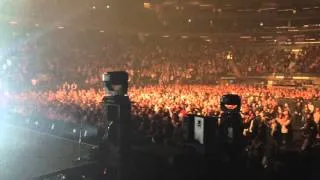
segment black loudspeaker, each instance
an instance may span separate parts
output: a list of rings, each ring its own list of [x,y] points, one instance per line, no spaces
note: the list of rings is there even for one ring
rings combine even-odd
[[[191,142],[194,141],[194,115],[190,115],[192,114],[188,115],[188,116],[184,118],[183,129],[184,140],[187,142]]]
[[[217,138],[218,121],[218,117],[216,116],[212,117],[206,117],[205,119],[204,134],[204,138],[205,152],[208,153],[206,154],[215,152],[215,150],[217,150]]]
[[[184,125],[184,136],[187,143],[192,143],[200,145],[204,148],[205,153],[209,153],[214,151],[217,147],[217,137],[218,121],[218,117],[207,117],[191,115],[189,115],[185,118]]]

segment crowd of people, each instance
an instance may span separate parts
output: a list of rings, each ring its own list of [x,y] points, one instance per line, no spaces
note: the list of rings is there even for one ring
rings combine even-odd
[[[251,121],[262,113],[266,114],[271,119],[275,119],[279,116],[287,116],[291,126],[298,129],[303,127],[306,118],[311,115],[318,124],[319,120],[319,106],[315,103],[320,100],[320,91],[314,88],[304,89],[287,89],[271,87],[271,88],[247,85],[179,85],[157,86],[151,85],[143,87],[132,87],[129,92],[129,96],[133,103],[132,108],[132,115],[137,131],[149,137],[162,137],[173,138],[182,140],[182,126],[184,118],[189,114],[195,114],[205,116],[219,116],[221,112],[220,107],[220,97],[227,93],[232,93],[239,94],[242,98],[242,112],[248,132]],[[77,123],[84,122],[96,125],[103,121],[103,114],[101,101],[105,93],[103,89],[88,89],[68,88],[64,87],[56,91],[40,92],[36,92],[32,91],[18,94],[9,95],[12,109],[21,114],[40,117]]]
[[[222,41],[213,39],[208,36],[201,36],[197,38],[186,35],[177,37],[138,33],[118,34],[105,32],[104,30],[74,29],[66,27],[42,28],[36,23],[33,28],[27,27],[17,28],[18,22],[12,21],[8,25],[0,24],[4,38],[0,40],[0,112],[8,111],[32,118],[40,118],[79,124],[89,124],[105,130],[107,123],[105,117],[102,100],[105,95],[101,75],[109,71],[126,71],[129,75],[129,90],[128,95],[132,103],[131,115],[136,139],[166,145],[179,145],[185,141],[183,124],[190,115],[220,118],[222,113],[220,101],[222,96],[229,93],[241,95],[241,116],[244,127],[242,132],[247,146],[253,153],[263,145],[263,156],[268,156],[268,146],[266,136],[272,137],[275,143],[287,148],[293,141],[293,132],[303,129],[303,135],[306,141],[302,143],[301,150],[307,150],[314,142],[316,137],[320,140],[320,89],[315,87],[279,87],[247,84],[224,83],[220,82],[221,77],[232,76],[241,79],[247,79],[251,76],[255,77],[269,75],[291,76],[299,74],[320,75],[320,45],[300,46],[289,46],[246,43],[241,44],[228,38]],[[39,15],[39,13],[32,13],[31,19]],[[10,10],[4,13],[11,15]]]
[[[147,37],[143,35],[111,36],[84,32],[73,35],[69,33],[55,32],[50,37],[43,37],[34,42],[23,42],[2,52],[0,72],[3,80],[7,81],[12,90],[19,89],[54,89],[66,82],[75,83],[82,88],[98,87],[103,72],[114,70],[126,70],[130,75],[130,84],[136,86],[146,85],[186,84],[215,84],[221,76],[234,75],[238,77],[268,73],[283,73],[287,74],[302,73],[319,73],[320,65],[320,51],[318,46],[299,47],[292,52],[292,48],[276,46],[246,46],[204,41],[200,38],[196,40],[181,39],[177,40],[155,37]],[[89,33],[92,39],[85,38]]]
[[[35,41],[24,41],[13,48],[6,49],[1,58],[0,72],[2,81],[1,88],[8,95],[10,103],[17,112],[38,115],[47,118],[68,121],[78,123],[84,118],[85,122],[96,124],[102,119],[101,101],[104,93],[102,89],[101,76],[104,72],[116,70],[126,70],[129,74],[130,91],[129,96],[134,103],[132,113],[134,119],[136,119],[138,129],[149,135],[175,130],[179,132],[183,118],[188,114],[197,114],[206,116],[219,115],[220,111],[219,102],[222,95],[229,92],[241,95],[243,99],[243,108],[249,110],[254,117],[258,112],[276,111],[279,106],[281,107],[280,98],[287,98],[295,101],[301,98],[305,103],[320,100],[319,90],[315,88],[305,89],[289,89],[257,87],[246,85],[217,85],[219,77],[227,75],[248,76],[253,74],[274,73],[284,73],[288,74],[301,73],[319,73],[320,67],[320,46],[300,47],[294,51],[290,48],[274,46],[248,46],[228,45],[217,42],[208,42],[201,39],[195,40],[181,39],[177,40],[155,37],[124,35],[110,36],[104,35],[105,39],[101,38],[101,34],[94,35],[85,31],[78,34],[55,32],[49,36],[42,37]],[[309,108],[310,113],[318,112],[318,109],[310,110],[310,106],[300,107],[296,110],[290,109],[289,115],[303,117]],[[87,33],[91,34],[90,39],[86,38]],[[171,130],[158,130],[165,127]]]

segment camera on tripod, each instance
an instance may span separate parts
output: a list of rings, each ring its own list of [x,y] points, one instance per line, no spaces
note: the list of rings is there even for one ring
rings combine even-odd
[[[103,105],[104,117],[102,121],[106,122],[107,125],[104,136],[99,145],[99,159],[102,169],[112,169],[112,174],[110,179],[129,179],[125,177],[128,173],[129,167],[128,163],[130,158],[131,152],[131,122],[131,101],[127,95],[128,91],[128,74],[123,71],[116,71],[114,72],[108,72],[103,75],[103,80],[106,94],[103,98]]]
[[[220,102],[220,106],[222,111],[227,113],[236,112],[240,112],[241,106],[241,100],[240,96],[233,94],[225,94],[227,95],[223,95]]]
[[[221,108],[222,112],[220,117],[219,128],[219,142],[221,150],[221,152],[225,153],[225,156],[235,160],[238,155],[239,157],[239,153],[243,147],[243,123],[242,118],[240,113],[241,105],[241,100],[240,96],[233,94],[227,94],[223,96],[222,97],[220,103]]]
[[[106,95],[109,96],[126,96],[128,92],[128,73],[127,73],[123,71],[116,71],[112,72],[108,72],[103,74],[102,78],[104,83]]]
[[[223,144],[226,142],[231,142],[231,144],[238,144],[241,138],[242,131],[241,127],[242,119],[240,115],[241,101],[240,96],[232,94],[228,94],[221,97],[221,107],[222,113],[220,118],[216,116],[206,117],[195,115],[189,115],[184,121],[184,137],[186,142],[197,145],[203,146],[205,154],[212,154],[216,152],[220,142],[220,146],[224,146]],[[221,149],[226,148],[224,147],[220,147]]]

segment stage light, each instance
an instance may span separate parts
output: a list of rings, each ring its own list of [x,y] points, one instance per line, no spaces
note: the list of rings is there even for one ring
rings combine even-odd
[[[110,5],[108,5],[105,7],[109,9],[110,7]]]
[[[227,60],[232,60],[233,58],[233,56],[231,52],[229,52],[226,57]]]
[[[10,21],[9,24],[14,25],[19,24],[15,21]]]
[[[36,120],[34,124],[37,126],[39,125],[39,122],[37,121]]]
[[[213,20],[210,20],[210,24],[212,27],[213,23]]]
[[[55,126],[55,124],[52,124],[51,126],[51,130],[54,130]]]
[[[12,61],[9,59],[7,59],[6,62],[8,66],[11,66],[12,65]]]
[[[76,133],[76,129],[73,129],[73,133]]]
[[[145,2],[144,4],[144,8],[149,9],[153,8],[152,7],[151,3],[149,3]]]
[[[6,92],[5,90],[4,95],[8,97],[10,96],[10,93],[7,91]]]
[[[60,180],[64,180],[67,179],[65,175],[61,173],[62,174],[58,174],[56,179]]]

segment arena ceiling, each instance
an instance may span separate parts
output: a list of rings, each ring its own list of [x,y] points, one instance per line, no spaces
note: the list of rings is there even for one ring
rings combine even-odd
[[[225,38],[226,36],[246,41],[267,41],[271,42],[278,41],[288,42],[297,41],[319,41],[320,27],[320,0],[210,0],[132,0],[128,1],[124,0],[78,0],[76,4],[74,0],[54,0],[50,1],[40,0],[28,1],[30,0],[17,0],[13,1],[4,1],[0,3],[1,12],[0,20],[0,24],[7,24],[16,28],[21,27],[29,29],[64,30],[81,31],[85,31],[89,30],[99,32],[120,32],[143,33],[148,36],[191,38],[192,37],[220,37]]]
[[[239,8],[251,8],[272,7],[285,7],[306,6],[311,6],[319,4],[319,0],[310,0],[306,1],[296,0],[247,0],[243,1],[237,0],[147,0],[144,2],[149,2],[155,4],[171,5],[179,3],[181,4],[185,4],[197,6],[197,5],[204,6],[214,6],[221,7],[225,6]]]
[[[227,33],[234,36],[251,41],[263,40],[272,41],[287,41],[290,45],[290,41],[303,40],[305,39],[319,41],[320,21],[320,0],[314,0],[303,1],[299,0],[248,0],[244,1],[234,0],[202,0],[198,1],[192,0],[182,0],[178,1],[174,0],[153,1],[145,2],[145,7],[155,12],[158,19],[168,31],[199,33],[218,34],[223,36]]]

